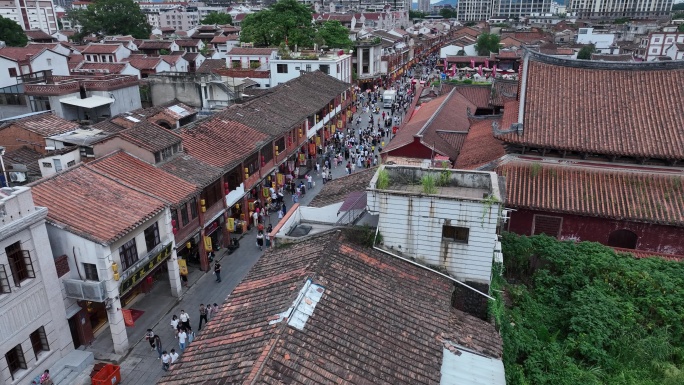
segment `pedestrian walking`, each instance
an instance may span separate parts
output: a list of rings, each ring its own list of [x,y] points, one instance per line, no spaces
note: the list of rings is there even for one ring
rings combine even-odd
[[[207,316],[207,312],[206,308],[204,304],[200,304],[199,309],[199,313],[200,317],[199,318],[199,322],[198,331],[201,331],[202,323],[203,319],[206,324],[208,321]]]
[[[324,171],[320,174],[322,175],[323,184],[327,183],[326,182],[327,177],[327,173],[324,167]]]
[[[308,185],[308,188],[311,189],[312,187],[312,183],[313,179],[311,175],[309,174],[307,174],[306,177]]]
[[[206,308],[207,318],[207,320],[211,320],[213,313],[213,308],[210,303],[208,303],[205,308]]]
[[[163,351],[162,349],[162,345],[160,336],[156,335],[154,337],[155,347],[158,353],[158,359],[161,359]]]
[[[179,358],[179,354],[172,348],[169,355],[170,356],[171,364],[175,363],[178,359]]]
[[[184,328],[182,328],[178,335],[179,345],[179,347],[182,353],[184,351],[186,346],[187,336],[186,329]]]
[[[47,368],[42,375],[40,377],[39,382],[40,380],[40,385],[53,385],[53,382],[50,377],[49,371]]]
[[[174,314],[170,323],[171,326],[174,331],[174,338],[177,338],[179,321],[178,317],[175,315]]]
[[[179,318],[181,325],[181,329],[188,329],[190,328],[190,324],[189,322],[190,318],[188,314],[183,310],[181,310]]]
[[[163,351],[162,355],[161,356],[162,364],[162,368],[164,371],[168,371],[170,364],[171,359],[167,351]]]
[[[259,232],[257,235],[256,240],[257,247],[261,250],[263,250],[264,237],[263,232]]]
[[[147,333],[146,333],[144,338],[148,341],[152,351],[155,350],[155,342],[154,337],[155,335],[152,329],[147,329]]]
[[[216,276],[216,282],[221,282],[221,275],[220,277],[221,270],[221,266],[217,261],[214,266],[214,273]]]

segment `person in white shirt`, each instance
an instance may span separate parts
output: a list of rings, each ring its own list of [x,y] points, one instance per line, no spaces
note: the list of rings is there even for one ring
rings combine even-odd
[[[188,314],[183,310],[182,309],[179,318],[180,319],[181,327],[186,329],[190,329],[190,325],[189,320],[190,318]]]
[[[171,360],[170,362],[173,364],[174,363],[178,360],[179,356],[179,354],[174,350],[176,349],[171,349],[171,351],[169,355]]]
[[[181,329],[181,330],[178,335],[179,345],[181,352],[183,352],[185,348],[187,338],[187,334],[185,329]]]
[[[178,317],[175,315],[174,314],[170,323],[171,326],[174,331],[174,338],[177,338],[179,321]]]
[[[164,371],[168,371],[171,359],[169,355],[166,351],[163,351],[161,359],[162,361],[162,368]]]

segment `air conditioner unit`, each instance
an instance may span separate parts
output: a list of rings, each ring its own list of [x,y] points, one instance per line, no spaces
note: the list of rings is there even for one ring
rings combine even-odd
[[[25,182],[27,179],[26,174],[22,172],[9,172],[9,177],[12,182],[19,183]]]
[[[47,151],[51,151],[55,150],[55,147],[53,146],[46,146],[45,149]]]

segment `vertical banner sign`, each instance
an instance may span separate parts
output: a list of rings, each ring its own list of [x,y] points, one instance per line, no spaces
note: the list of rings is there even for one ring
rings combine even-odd
[[[123,319],[124,317],[124,323],[126,327],[134,327],[135,325],[131,311],[128,309],[122,309]]]
[[[309,143],[308,148],[309,146],[309,155],[311,156],[315,156],[316,154],[316,144],[314,143]]]
[[[212,247],[212,242],[211,237],[207,236],[204,237],[205,250],[208,252],[213,250]]]
[[[299,165],[302,166],[306,165],[306,155],[301,153],[299,155]]]
[[[235,219],[233,218],[228,218],[227,225],[227,230],[230,232],[234,232],[235,228]]]
[[[184,259],[179,258],[177,261],[179,266],[180,275],[188,275],[188,269],[186,260]]]
[[[284,174],[280,173],[276,174],[277,184],[280,186],[284,185]]]

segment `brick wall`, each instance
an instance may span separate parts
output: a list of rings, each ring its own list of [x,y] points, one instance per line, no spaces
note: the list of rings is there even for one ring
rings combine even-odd
[[[30,131],[24,129],[16,125],[10,125],[0,131],[0,145],[4,146],[7,152],[15,151],[23,146],[27,146],[37,152],[41,153],[45,153],[45,142],[44,138]]]
[[[70,271],[68,263],[67,255],[63,255],[58,257],[54,258],[54,262],[56,267],[58,277],[61,277]]]

